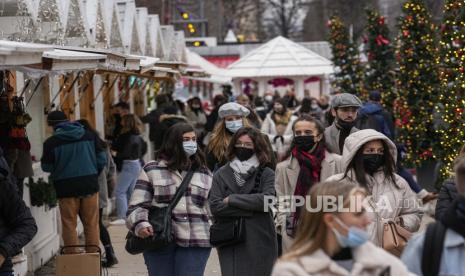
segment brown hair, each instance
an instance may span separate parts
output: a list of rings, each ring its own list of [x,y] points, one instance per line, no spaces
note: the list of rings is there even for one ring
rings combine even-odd
[[[324,222],[323,217],[325,213],[331,213],[335,211],[331,210],[322,210],[317,212],[313,211],[311,212],[306,209],[308,208],[302,208],[302,213],[300,222],[297,229],[296,237],[290,251],[281,258],[283,260],[291,260],[305,255],[309,255],[324,247],[327,237],[328,228]],[[309,196],[310,202],[305,204],[310,205],[313,210],[319,208],[317,198],[320,196],[342,196],[344,199],[344,207],[348,206],[353,195],[358,192],[365,194],[365,190],[356,186],[357,185],[344,181],[331,181],[327,182],[318,183],[310,189]]]
[[[140,120],[136,115],[132,114],[128,114],[123,116],[122,117],[121,122],[122,126],[122,130],[121,133],[132,132],[136,134],[140,134],[142,132],[143,126],[142,122]]]
[[[240,137],[247,135],[250,137],[253,142],[254,146],[254,150],[260,165],[261,166],[269,166],[272,162],[271,157],[273,153],[269,152],[267,144],[265,139],[262,133],[258,130],[252,127],[243,127],[236,132],[233,136],[229,144],[227,154],[227,158],[230,162],[236,157],[235,152],[235,146]]]
[[[218,161],[218,162],[222,163],[226,161],[227,157],[226,158],[228,147],[232,138],[232,134],[226,129],[224,118],[216,124],[212,132],[211,138],[208,144],[207,150],[212,153]],[[243,117],[243,127],[249,127],[250,123],[247,118]]]

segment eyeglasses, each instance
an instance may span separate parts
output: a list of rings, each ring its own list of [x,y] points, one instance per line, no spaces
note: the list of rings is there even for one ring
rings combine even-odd
[[[254,144],[252,143],[237,143],[236,142],[235,147],[241,147],[253,149],[254,148]]]

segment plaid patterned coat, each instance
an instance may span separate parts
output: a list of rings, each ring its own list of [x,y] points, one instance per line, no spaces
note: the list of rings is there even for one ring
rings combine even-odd
[[[212,184],[212,177],[211,172],[206,168],[195,171],[193,176],[184,195],[172,211],[172,224],[173,234],[177,245],[183,247],[211,247],[209,240],[209,229],[211,224],[210,213],[207,202],[208,194]],[[136,234],[142,229],[149,226],[148,217],[148,210],[151,206],[162,207],[166,207],[173,198],[186,172],[171,171],[167,167],[164,161],[151,161],[146,164],[141,172],[130,201],[127,219],[127,227]]]

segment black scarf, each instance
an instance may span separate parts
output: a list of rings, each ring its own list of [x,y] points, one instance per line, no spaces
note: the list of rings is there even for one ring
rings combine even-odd
[[[441,221],[446,227],[451,229],[459,234],[465,238],[465,196],[460,196],[454,201],[453,201],[451,205],[446,212],[441,218]]]

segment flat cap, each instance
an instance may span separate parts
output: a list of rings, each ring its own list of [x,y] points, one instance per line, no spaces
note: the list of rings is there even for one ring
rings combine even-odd
[[[362,101],[356,96],[352,94],[348,93],[343,93],[336,95],[333,99],[331,105],[333,108],[346,107],[356,107],[360,108],[362,105]]]
[[[250,111],[245,107],[237,103],[233,102],[229,102],[229,103],[224,104],[220,107],[219,112],[219,118],[223,118],[227,116],[240,116],[245,117],[249,115]]]

